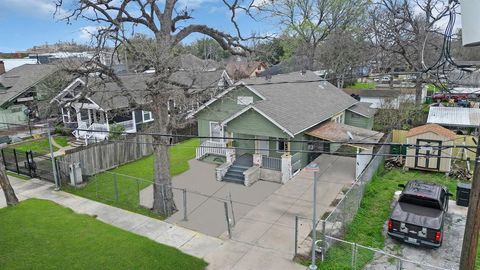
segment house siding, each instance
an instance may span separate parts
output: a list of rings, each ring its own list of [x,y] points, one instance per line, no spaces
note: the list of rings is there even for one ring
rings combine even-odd
[[[355,113],[350,111],[346,111],[345,114],[345,124],[361,128],[372,130],[373,126],[373,116],[372,118],[368,118]]]
[[[245,133],[257,136],[262,136],[284,138],[288,138],[288,135],[284,132],[278,127],[272,123],[267,119],[252,109],[251,109],[226,124],[226,129],[228,132],[239,133]]]
[[[256,95],[245,87],[243,87],[234,90],[224,96],[220,99],[216,101],[211,104],[206,108],[199,112],[196,116],[198,123],[198,132],[199,136],[209,136],[209,122],[213,121],[216,122],[221,122],[227,118],[240,110],[246,106],[237,104],[237,100],[238,96],[249,96],[253,97],[253,103],[262,99]]]
[[[0,109],[0,122],[6,123],[19,124],[27,124],[28,122],[28,118],[24,112],[27,107],[23,105],[14,105],[4,109]],[[0,129],[7,128],[8,128],[6,124],[0,124]],[[11,127],[13,126],[8,126]]]

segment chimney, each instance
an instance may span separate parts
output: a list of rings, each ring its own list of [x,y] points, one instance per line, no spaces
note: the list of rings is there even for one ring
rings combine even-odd
[[[6,72],[5,67],[5,65],[3,61],[0,61],[0,75],[4,74]]]

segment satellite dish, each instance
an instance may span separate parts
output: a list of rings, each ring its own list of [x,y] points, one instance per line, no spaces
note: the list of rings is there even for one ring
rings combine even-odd
[[[353,140],[354,138],[352,134],[350,134],[352,133],[348,131],[346,132],[349,138],[349,140]]]

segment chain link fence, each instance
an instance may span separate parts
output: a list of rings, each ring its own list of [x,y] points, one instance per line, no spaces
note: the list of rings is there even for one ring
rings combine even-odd
[[[231,195],[224,198],[217,197],[194,190],[172,186],[155,184],[153,180],[149,180],[119,173],[107,171],[82,179],[81,168],[74,164],[62,163],[57,161],[57,164],[70,168],[70,173],[60,173],[59,177],[61,181],[62,189],[73,194],[131,211],[154,217],[166,218],[168,217],[162,217],[152,211],[153,203],[153,190],[156,186],[164,196],[161,197],[164,199],[160,204],[164,207],[163,211],[168,213],[166,197],[168,188],[171,188],[176,205],[177,211],[168,215],[176,214],[177,220],[184,222],[188,222],[189,218],[199,204],[198,199],[207,200],[211,200],[218,203],[221,208],[221,213],[225,218],[225,224],[224,231],[228,231],[228,236],[231,237],[232,230],[236,223],[235,217],[234,204],[241,203],[232,199]]]

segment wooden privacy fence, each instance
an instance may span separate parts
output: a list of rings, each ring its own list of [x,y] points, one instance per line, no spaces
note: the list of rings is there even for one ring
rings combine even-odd
[[[463,148],[453,148],[452,156],[456,158],[460,158],[466,160],[468,156],[471,160],[475,159],[476,145],[474,141],[474,136],[468,135],[456,135],[454,142],[454,146],[472,146],[472,148],[468,148],[471,150],[467,150]],[[406,130],[393,130],[392,135],[392,143],[396,143],[401,144],[407,143],[406,133],[407,135],[408,131]]]
[[[60,172],[65,175],[69,175],[69,165],[73,163],[79,163],[82,170],[82,175],[90,176],[114,168],[123,164],[131,162],[152,154],[153,152],[153,145],[152,147],[153,138],[149,135],[138,135],[130,137],[130,136],[123,140],[111,141],[106,141],[66,151],[66,154],[57,158]]]

